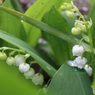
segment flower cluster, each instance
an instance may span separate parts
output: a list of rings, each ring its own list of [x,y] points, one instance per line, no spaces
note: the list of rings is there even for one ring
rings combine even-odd
[[[79,15],[79,20],[76,20],[74,26],[71,30],[72,34],[74,35],[78,35],[82,33],[87,31],[87,29],[90,29],[92,25],[92,21],[90,18],[90,21],[86,21],[82,15],[79,11],[77,7],[73,4],[73,2],[69,3],[64,3],[61,7],[62,12],[63,11],[67,11],[66,12],[67,17],[72,18],[76,17],[75,16],[75,12],[76,13]]]
[[[13,58],[11,54],[9,57],[8,57],[4,51],[10,49],[14,50],[12,49],[14,48],[10,48],[4,49],[6,48],[0,48],[2,51],[0,53],[0,60],[6,61],[6,64],[10,65],[9,66],[13,65],[17,66],[20,72],[24,75],[26,79],[31,79],[32,82],[36,85],[42,85],[44,81],[44,76],[40,73],[39,72],[35,74],[35,70],[31,67],[30,68],[30,64],[26,63],[26,59],[30,57],[30,54],[27,54],[23,55],[25,54],[21,54],[15,55]],[[19,51],[17,50],[13,49],[16,51]]]
[[[74,27],[71,29],[72,34],[74,35],[78,35],[82,33],[87,32],[87,28],[91,28],[92,24],[92,20],[90,18],[90,21],[86,21],[76,20]]]
[[[63,11],[66,11],[66,15],[70,18],[74,18],[75,14],[74,13],[74,9],[72,3],[64,3],[61,7],[62,12]]]
[[[76,57],[74,61],[68,61],[68,63],[70,66],[77,67],[80,69],[85,69],[85,70],[88,74],[90,77],[92,74],[92,69],[89,65],[85,64],[87,63],[87,60],[84,56],[83,58],[83,54],[85,51],[84,47],[79,45],[74,45],[76,46],[73,46],[72,50],[73,56],[77,56]]]

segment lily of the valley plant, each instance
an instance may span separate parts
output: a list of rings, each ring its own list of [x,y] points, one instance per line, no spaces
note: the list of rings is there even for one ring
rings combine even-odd
[[[0,95],[8,95],[6,94],[13,95],[68,95],[94,95],[95,93],[95,48],[94,50],[95,45],[94,34],[95,36],[94,28],[95,24],[94,20],[95,20],[94,16],[95,14],[94,10],[95,6],[94,4],[92,4],[92,8],[88,14],[88,18],[84,18],[84,17],[79,10],[74,4],[73,1],[69,0],[38,0],[31,6],[27,10],[24,14],[22,10],[22,9],[17,0],[5,0],[4,2],[0,2],[2,3],[0,7],[0,86],[1,92],[0,90]]]

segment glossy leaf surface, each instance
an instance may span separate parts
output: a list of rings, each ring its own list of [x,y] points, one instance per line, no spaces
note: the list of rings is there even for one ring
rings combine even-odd
[[[48,91],[46,95],[93,95],[91,87],[91,84],[89,78],[87,74],[84,70],[78,70],[77,68],[71,67],[66,63],[67,64],[63,64],[54,76],[48,88]]]

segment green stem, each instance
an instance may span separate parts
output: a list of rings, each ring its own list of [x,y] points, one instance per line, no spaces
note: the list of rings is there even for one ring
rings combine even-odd
[[[72,45],[78,44],[76,43],[80,41],[80,40],[76,38],[71,36],[72,35],[68,35],[50,26],[45,23],[42,22],[29,17],[19,12],[15,11],[11,9],[9,9],[5,7],[0,6],[0,10],[4,11],[18,18],[19,19],[24,21],[42,30],[44,31],[42,32],[47,32],[47,33],[55,36],[68,42],[74,44]],[[83,42],[81,44],[83,45],[86,51],[91,52],[90,46],[87,44]],[[93,52],[95,55],[95,49],[92,50],[94,50]]]

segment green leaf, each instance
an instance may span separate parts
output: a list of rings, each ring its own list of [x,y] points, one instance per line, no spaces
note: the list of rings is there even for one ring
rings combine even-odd
[[[72,46],[68,43],[67,42],[62,40],[63,39],[59,39],[59,38],[44,32],[43,33],[44,37],[46,38],[52,50],[54,58],[55,58],[59,66],[60,65],[61,65],[65,62],[70,59],[70,55],[72,55],[70,51],[71,51]],[[58,10],[54,7],[52,7],[50,11],[44,15],[43,19],[43,23],[44,22],[58,30],[59,30],[63,33],[65,33],[71,35],[71,30],[66,20],[62,15],[62,13],[61,15],[59,11],[56,11]]]
[[[86,19],[90,20],[91,17],[92,21],[92,26],[90,30],[91,30],[91,31],[93,42],[94,48],[95,46],[95,2],[94,4],[88,15],[88,18]]]
[[[23,20],[23,21],[28,23],[42,30],[44,31],[42,32],[47,32],[47,33],[55,36],[70,43],[74,45],[78,43],[77,42],[81,41],[80,40],[70,35],[68,35],[50,26],[45,23],[42,22],[29,17],[24,15],[24,14],[18,12],[7,8],[5,7],[0,6],[0,10],[4,11],[16,17],[21,20]],[[84,46],[85,50],[85,51],[90,52],[91,52],[90,46],[87,44],[83,42],[81,44]],[[92,53],[94,53],[95,55],[95,52]],[[95,51],[95,49],[93,50]]]
[[[23,10],[21,6],[22,5],[20,5],[18,0],[10,0],[11,3],[13,7],[16,11],[23,12]]]
[[[38,0],[26,11],[25,15],[30,16],[28,17],[32,17],[38,20],[41,20],[43,16],[47,11],[51,9],[52,5],[56,6],[59,10],[61,4],[64,2],[69,2],[72,0]],[[35,46],[37,43],[37,41],[41,35],[41,34],[40,30],[30,25],[31,24],[24,23],[24,26],[26,30],[28,37],[28,41],[31,45]]]
[[[89,78],[87,74],[84,70],[79,70],[76,68],[70,66],[66,63],[67,64],[63,64],[62,66],[57,72],[54,76],[48,88],[47,94],[45,95],[93,95],[91,87],[91,84]]]
[[[49,74],[51,76],[53,76],[55,74],[56,70],[44,60],[41,58],[34,48],[29,45],[23,41],[5,32],[0,30],[0,38],[18,47],[24,50],[30,54],[42,68],[42,69],[46,71],[48,75]]]
[[[26,34],[22,24],[20,20],[19,20],[15,17],[7,13],[5,13],[5,12],[0,10],[0,29],[6,31],[11,34],[12,34],[17,37],[25,41],[26,39],[24,38],[28,38],[26,36]],[[13,9],[13,5],[12,7],[10,0],[5,0],[4,4],[1,6],[6,6],[8,8]]]
[[[16,66],[10,66],[5,63],[5,62],[0,60],[0,95],[38,95],[35,93],[37,93],[40,87],[35,86],[32,82],[31,80],[25,79],[26,78],[22,75],[24,74],[21,74]]]

